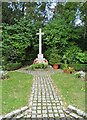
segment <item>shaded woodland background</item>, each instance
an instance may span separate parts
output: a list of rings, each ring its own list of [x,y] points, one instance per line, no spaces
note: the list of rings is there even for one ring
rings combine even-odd
[[[63,63],[65,58],[68,64],[76,63],[74,64],[87,64],[87,2],[83,3],[70,2],[64,3],[59,3],[58,2],[54,8],[51,7],[53,3],[35,2],[28,2],[30,3],[22,2],[2,2],[2,64],[5,65],[8,63],[15,63],[17,62],[22,64],[23,65],[32,64],[34,59],[37,57],[39,44],[38,37],[36,34],[38,32],[39,28],[42,28],[42,31],[45,33],[43,37],[43,53],[45,58],[49,61],[51,53],[52,54],[59,54],[61,57],[61,63],[62,61]],[[48,18],[50,13],[51,13],[52,17]],[[78,20],[80,20],[80,21],[77,25]]]

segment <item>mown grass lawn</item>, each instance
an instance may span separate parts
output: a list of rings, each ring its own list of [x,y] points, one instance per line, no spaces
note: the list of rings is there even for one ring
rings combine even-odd
[[[31,89],[33,80],[33,76],[32,75],[24,74],[26,73],[14,72],[10,72],[8,73],[10,77],[8,78],[10,79],[3,80],[2,83],[2,114],[4,114],[12,111],[13,110],[17,109],[24,106],[28,105],[29,97],[30,92],[31,94]]]
[[[76,78],[75,75],[71,74],[61,73],[57,73],[53,75],[52,74],[52,78],[56,87],[57,87],[60,93],[61,94],[62,94],[64,102],[66,103],[66,108],[68,105],[72,105],[75,106],[80,109],[85,111],[85,82],[80,79],[81,78]]]

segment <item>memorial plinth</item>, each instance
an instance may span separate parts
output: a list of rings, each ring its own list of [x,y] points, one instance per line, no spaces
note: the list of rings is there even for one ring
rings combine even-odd
[[[48,62],[44,57],[43,59],[42,48],[42,35],[43,35],[45,34],[41,32],[41,29],[39,29],[39,33],[36,34],[39,35],[39,53],[37,57],[39,57],[34,60],[34,64],[39,63],[49,64],[48,63]]]

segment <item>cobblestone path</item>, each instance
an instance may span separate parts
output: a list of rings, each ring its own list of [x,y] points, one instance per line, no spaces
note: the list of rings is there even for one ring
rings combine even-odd
[[[70,120],[72,119],[74,120],[74,118],[78,118],[78,116],[72,113],[71,112],[71,116],[70,114],[66,114],[63,104],[61,97],[59,97],[59,96],[55,89],[54,88],[51,77],[50,78],[50,74],[54,73],[52,69],[51,71],[31,71],[33,72],[29,71],[23,71],[21,72],[26,72],[30,74],[33,74],[34,75],[34,79],[33,83],[31,96],[30,98],[29,105],[30,109],[25,112],[24,118],[26,118],[45,119],[43,118],[59,120],[59,118]]]
[[[62,102],[61,100],[57,95],[52,84],[52,82],[49,76],[47,74],[46,76],[46,72],[43,76],[43,72],[39,72],[37,73],[39,74],[34,76],[34,81],[32,89],[32,94],[30,100],[30,106],[31,110],[30,117],[35,118],[50,117],[54,118],[55,117],[65,117],[65,115],[62,108]]]
[[[7,114],[3,116],[0,116],[0,120],[14,120],[18,119],[16,120],[22,119],[22,120],[26,119],[31,120],[62,120],[85,120],[82,116],[81,114],[85,115],[84,114],[84,112],[80,112],[79,109],[76,113],[75,110],[72,106],[71,106],[67,109],[65,109],[61,98],[57,91],[55,90],[52,79],[51,79],[50,75],[55,73],[56,72],[52,69],[46,70],[48,71],[44,70],[40,70],[34,71],[27,70],[24,68],[21,69],[16,71],[23,72],[28,74],[32,74],[34,77],[33,82],[32,91],[31,95],[29,99],[29,106],[26,106],[20,109],[18,109]],[[60,70],[56,71],[59,72],[63,72]],[[74,109],[74,111],[72,110]]]

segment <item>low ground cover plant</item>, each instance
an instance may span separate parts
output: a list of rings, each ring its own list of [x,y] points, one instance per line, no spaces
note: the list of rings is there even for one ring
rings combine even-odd
[[[61,62],[60,68],[64,70],[64,72],[74,73],[75,71],[74,67],[69,66],[68,64],[62,63]]]
[[[8,63],[5,67],[6,70],[10,71],[11,70],[15,70],[20,68],[21,66],[22,68],[22,64],[20,63],[16,63],[18,62],[14,63]]]
[[[87,71],[87,64],[70,64],[71,68],[72,66],[76,71],[83,70],[83,71]]]
[[[36,63],[38,64],[33,64],[28,68],[33,70],[38,69],[44,69],[48,67],[48,65],[47,64],[39,63],[40,64]]]
[[[3,80],[10,78],[9,77],[8,72],[6,71],[0,70],[0,79]]]

